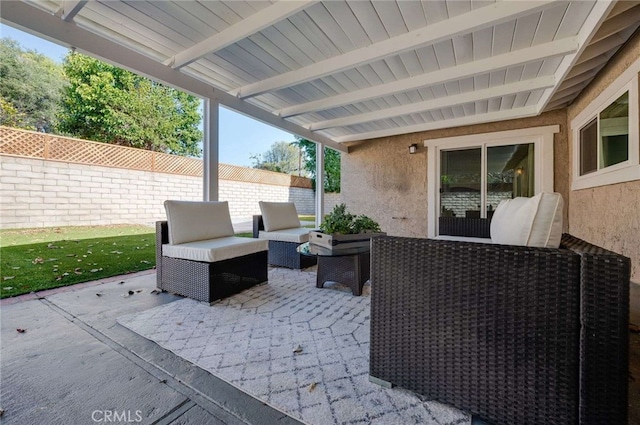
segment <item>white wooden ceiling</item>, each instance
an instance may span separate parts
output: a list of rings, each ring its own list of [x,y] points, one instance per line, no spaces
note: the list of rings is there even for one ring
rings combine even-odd
[[[225,92],[233,107],[247,113],[256,109],[301,128],[323,140],[342,143],[420,131],[530,116],[569,104],[640,25],[640,4],[636,1],[506,1],[480,0],[414,1],[410,0],[252,1],[99,1],[95,0],[65,1],[33,0],[26,3],[59,18],[62,22],[114,42],[157,62],[157,66],[171,68]],[[3,14],[3,21],[9,24],[18,19]],[[47,36],[47,27],[35,30]],[[245,103],[253,106],[243,111]]]

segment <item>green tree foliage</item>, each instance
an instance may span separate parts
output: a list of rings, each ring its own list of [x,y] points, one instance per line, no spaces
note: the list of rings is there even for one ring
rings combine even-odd
[[[254,163],[253,167],[255,168],[278,172],[289,174],[298,174],[300,167],[300,156],[299,149],[293,144],[283,141],[273,143],[270,150],[262,154],[250,156]]]
[[[189,156],[200,156],[201,151],[199,144],[203,136],[198,127],[201,119],[199,111],[199,99],[193,96],[162,85],[148,79],[82,54],[71,52],[65,58],[63,67],[69,83],[64,92],[61,112],[59,116],[59,130],[70,135],[91,140],[174,154]]]
[[[58,110],[61,97],[61,91],[66,82],[61,66],[45,56],[35,51],[22,49],[19,43],[9,38],[1,38],[0,43],[0,96],[3,100],[2,105],[1,124],[38,131],[49,132],[54,130],[56,123],[56,114]]]
[[[340,152],[327,147],[324,147],[324,188],[325,192],[331,192],[340,193],[341,156]],[[304,163],[304,167],[310,174],[313,181],[314,189],[316,184],[316,143],[302,138],[298,138],[293,144],[299,147],[304,153],[303,159]]]

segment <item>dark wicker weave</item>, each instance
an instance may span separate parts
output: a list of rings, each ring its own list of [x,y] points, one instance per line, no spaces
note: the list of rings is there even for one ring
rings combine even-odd
[[[269,240],[268,259],[268,263],[273,266],[295,269],[301,269],[313,266],[317,262],[315,257],[301,255],[296,251],[300,243],[291,242],[275,241]],[[261,215],[253,215],[253,237],[258,239],[259,231],[265,229]]]
[[[530,424],[624,424],[627,420],[627,331],[630,260],[565,234],[560,250],[409,238],[381,237],[372,241],[372,288],[370,375],[472,413],[495,425]]]
[[[325,282],[336,282],[348,285],[351,289],[353,295],[360,296],[365,282],[370,278],[370,252],[339,256],[318,256],[318,262],[316,288],[322,288]]]
[[[157,285],[158,289],[184,296],[201,301],[209,302],[226,297],[268,280],[267,273],[267,251],[261,251],[256,253],[221,261],[211,263],[194,261],[168,257],[162,255],[162,245],[168,243],[168,227],[166,221],[157,221],[156,226],[156,237]]]
[[[438,233],[441,235],[473,237],[486,238],[490,238],[490,219],[483,218],[455,217],[439,217],[439,229]]]

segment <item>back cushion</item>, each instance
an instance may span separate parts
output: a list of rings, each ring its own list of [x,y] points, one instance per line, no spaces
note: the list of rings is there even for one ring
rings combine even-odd
[[[233,236],[234,232],[230,216],[228,202],[202,202],[180,201],[166,200],[164,204],[167,216],[170,244],[179,244],[188,242],[218,238],[222,237]]]
[[[558,248],[562,234],[563,220],[563,199],[559,193],[549,193],[545,192],[530,198],[519,197],[511,200],[503,200],[499,205],[494,213],[491,224],[491,238],[494,243],[501,244],[541,247]]]
[[[267,232],[291,228],[301,227],[296,208],[293,202],[268,202],[260,201],[259,204],[263,219],[264,227]]]

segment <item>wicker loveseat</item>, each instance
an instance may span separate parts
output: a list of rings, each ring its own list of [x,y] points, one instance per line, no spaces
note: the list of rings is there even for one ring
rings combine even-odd
[[[397,385],[479,416],[494,425],[530,424],[627,424],[629,259],[565,234],[558,249],[397,237],[379,237],[372,241],[371,266],[372,301],[371,314],[370,375],[375,382]]]
[[[233,294],[268,280],[267,249],[266,241],[237,237],[233,237],[234,233],[227,202],[206,202],[166,201],[165,206],[168,220],[156,222],[156,253],[157,285],[158,289],[181,295],[201,301],[210,302]]]

